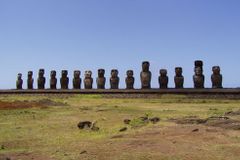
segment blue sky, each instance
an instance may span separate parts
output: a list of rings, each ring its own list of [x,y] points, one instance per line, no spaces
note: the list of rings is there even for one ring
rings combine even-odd
[[[178,66],[183,67],[183,73],[185,77],[185,87],[193,87],[192,77],[193,73],[194,60],[199,59],[204,60],[204,73],[206,77],[206,87],[211,87],[211,83],[210,79],[212,66],[217,65],[221,66],[222,72],[224,79],[223,83],[224,87],[236,87],[240,86],[240,12],[240,0],[38,0],[0,0],[0,68],[1,74],[0,89],[15,88],[16,77],[19,72],[23,73],[24,82],[24,87],[26,87],[26,81],[27,71],[31,70],[34,71],[35,83],[37,78],[37,72],[39,68],[45,68],[46,72],[46,78],[49,79],[50,70],[56,70],[59,78],[61,69],[69,69],[69,78],[72,79],[73,70],[78,69],[82,71],[81,77],[83,78],[84,70],[92,70],[94,79],[97,75],[97,68],[106,68],[106,77],[109,78],[111,69],[115,68],[119,70],[120,82],[120,87],[125,88],[125,80],[126,70],[133,69],[136,81],[135,87],[140,88],[140,80],[139,75],[141,68],[141,62],[147,60],[151,63],[151,69],[153,76],[152,83],[152,87],[158,87],[159,68],[167,68],[170,81],[168,86],[173,87],[174,68]],[[107,87],[109,87],[109,81],[107,81]],[[49,86],[47,79],[47,87]]]

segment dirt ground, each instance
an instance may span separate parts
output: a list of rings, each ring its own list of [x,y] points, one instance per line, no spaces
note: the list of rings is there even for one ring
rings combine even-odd
[[[11,97],[8,99],[0,99],[0,160],[97,160],[204,160],[239,160],[240,154],[240,110],[239,101],[223,100],[194,100],[182,99],[182,97],[170,97],[159,99],[150,100],[142,99],[108,99],[93,97],[75,97],[57,99],[53,97],[40,96],[32,99],[28,97]],[[97,126],[101,129],[99,131],[81,130],[77,129],[77,123],[81,120],[98,120]],[[147,115],[160,118],[160,122],[156,123],[142,123],[137,120],[140,116]],[[125,118],[129,118],[133,122],[129,124],[123,124]],[[128,128],[122,132],[118,131],[124,127]]]
[[[224,157],[228,160],[228,157],[240,157],[239,147],[235,148],[234,146],[239,144],[239,140],[229,140],[229,137],[233,137],[239,135],[239,131],[226,130],[221,128],[213,127],[208,127],[201,125],[176,125],[169,127],[151,127],[144,131],[140,131],[133,135],[123,134],[119,134],[109,138],[107,140],[89,144],[83,148],[79,145],[75,145],[75,149],[79,151],[78,159],[97,159],[102,160],[109,159],[138,159],[138,157],[142,157],[139,159],[160,159],[158,160],[165,159],[200,160],[205,159],[209,160],[224,159],[219,157]],[[6,154],[3,156],[11,158],[11,160],[52,160],[55,158],[38,153],[28,153]],[[221,147],[221,152],[219,152],[217,156],[215,152],[216,147]],[[4,145],[8,146],[16,145],[14,141],[13,144],[9,143]],[[62,153],[67,157],[69,155],[66,153]]]

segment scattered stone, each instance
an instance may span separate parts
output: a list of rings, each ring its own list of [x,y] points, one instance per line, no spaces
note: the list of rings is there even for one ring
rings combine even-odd
[[[90,129],[92,125],[92,122],[88,121],[83,121],[78,123],[78,128],[81,129],[86,129],[86,128]]]
[[[127,131],[127,127],[123,127],[125,128],[122,128],[118,131],[121,132]]]
[[[81,154],[86,154],[88,152],[85,150],[81,152],[79,153]]]
[[[160,121],[160,118],[159,117],[156,117],[148,119],[154,124]]]
[[[124,119],[124,124],[130,124],[131,120],[129,119]]]
[[[192,130],[192,132],[198,132],[199,130],[200,129],[196,129]]]
[[[98,131],[100,128],[96,126],[96,122],[84,121],[82,121],[78,123],[78,128],[81,129],[91,129],[93,131]]]

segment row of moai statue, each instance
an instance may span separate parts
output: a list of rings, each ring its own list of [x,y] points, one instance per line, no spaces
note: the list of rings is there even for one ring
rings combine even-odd
[[[149,69],[150,64],[147,60],[142,63],[142,70],[140,74],[141,82],[141,89],[151,89],[151,83],[152,75]],[[203,74],[203,62],[199,60],[195,62],[195,66],[194,70],[195,74],[193,76],[194,88],[204,88],[205,78]],[[222,88],[222,76],[220,73],[220,67],[215,65],[212,69],[213,73],[211,77],[212,84],[212,88]],[[181,67],[175,67],[175,75],[174,80],[176,89],[184,88],[184,76],[182,75],[183,71]],[[118,75],[118,70],[114,69],[111,70],[110,85],[110,89],[119,89],[119,83],[120,79]],[[105,89],[106,78],[105,77],[105,69],[98,69],[98,76],[96,80],[97,85],[97,89]],[[161,69],[159,79],[159,85],[161,89],[167,89],[169,80],[166,69]],[[126,72],[127,76],[125,79],[126,89],[134,89],[134,74],[133,70],[129,70]],[[74,71],[74,76],[72,81],[73,89],[81,89],[81,85],[82,81],[80,77],[81,72],[78,70]],[[93,80],[91,71],[85,71],[84,86],[85,89],[93,89]],[[61,89],[68,89],[69,84],[68,71],[63,69],[62,74],[60,79]],[[46,78],[44,76],[44,69],[40,69],[38,75],[37,83],[38,85],[38,89],[45,89]],[[57,89],[57,84],[56,71],[52,70],[50,74],[50,89]],[[33,71],[28,71],[27,88],[29,89],[33,89],[33,85],[34,81],[33,76]],[[21,73],[19,73],[18,78],[16,83],[17,89],[22,89],[23,82]]]

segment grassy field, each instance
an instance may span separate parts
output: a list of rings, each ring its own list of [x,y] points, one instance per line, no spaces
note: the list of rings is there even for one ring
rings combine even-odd
[[[165,95],[160,98],[150,99],[135,99],[105,98],[100,95],[2,95],[0,98],[0,156],[10,157],[11,159],[24,160],[32,159],[39,160],[91,160],[95,159],[104,160],[145,160],[149,159],[164,160],[240,160],[240,130],[228,129],[220,127],[209,126],[201,124],[178,124],[170,119],[179,119],[187,117],[195,117],[203,119],[214,116],[222,116],[229,111],[236,111],[240,109],[240,100],[208,99],[189,99],[188,97],[176,95]],[[89,129],[80,130],[77,126],[78,122],[86,120],[96,122],[96,126],[100,128],[97,132]],[[143,116],[158,117],[161,119],[159,123],[154,124],[150,123],[144,123],[138,118]],[[228,116],[235,121],[240,120],[240,115]],[[132,119],[129,125],[123,123],[123,119]],[[122,127],[127,127],[126,132],[118,132]]]

